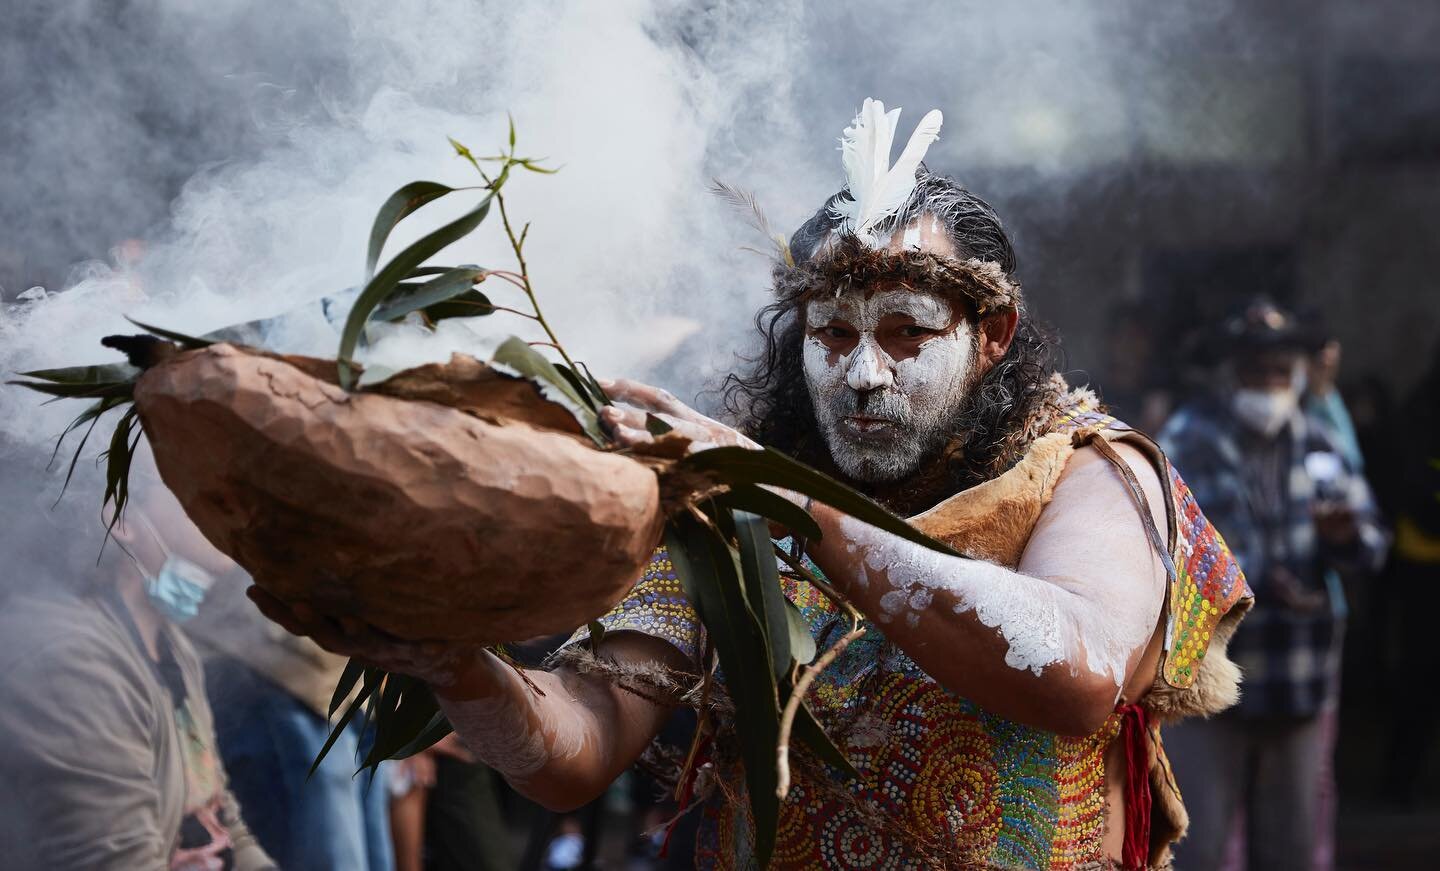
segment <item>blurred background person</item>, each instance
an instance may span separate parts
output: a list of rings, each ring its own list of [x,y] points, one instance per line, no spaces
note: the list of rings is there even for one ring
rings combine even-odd
[[[287,634],[259,615],[243,593],[250,580],[238,571],[217,584],[194,623],[191,636],[204,653],[211,704],[232,714],[216,728],[220,754],[231,775],[231,787],[257,840],[281,867],[319,871],[393,871],[394,861],[384,783],[385,764],[373,778],[369,771],[357,773],[361,744],[358,718],[336,741],[312,776],[309,769],[332,731],[327,714],[333,691],[348,661],[324,651],[309,640]]]
[[[276,867],[246,829],[216,749],[215,722],[230,722],[236,712],[208,704],[200,659],[178,625],[194,617],[214,579],[235,565],[206,541],[152,472],[143,444],[132,471],[132,498],[97,566],[76,553],[68,575],[59,570],[30,577],[25,589],[11,592],[0,611],[0,759],[0,779],[9,795],[0,811],[1,865],[15,871],[70,869],[260,870]],[[71,531],[86,553],[102,536],[93,521]]]
[[[476,760],[453,733],[419,754],[389,763],[389,773],[391,829],[395,846],[397,871],[507,871],[515,867],[511,839],[505,825],[499,801],[500,782],[491,769]]]
[[[1329,571],[1375,571],[1387,547],[1369,488],[1326,425],[1305,415],[1302,406],[1311,341],[1293,314],[1260,297],[1224,322],[1217,343],[1223,357],[1214,392],[1182,407],[1162,430],[1160,441],[1238,558],[1256,595],[1255,609],[1230,643],[1230,655],[1245,675],[1239,705],[1213,720],[1181,724],[1166,732],[1166,742],[1175,747],[1176,775],[1190,810],[1190,832],[1177,851],[1177,867],[1197,871],[1222,867],[1235,825],[1245,827],[1244,854],[1251,869],[1312,869],[1318,842],[1334,730],[1327,732],[1337,700],[1344,617],[1343,594],[1327,578]]]

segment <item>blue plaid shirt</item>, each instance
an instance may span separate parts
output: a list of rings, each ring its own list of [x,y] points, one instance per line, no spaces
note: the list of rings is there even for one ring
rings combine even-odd
[[[1245,717],[1311,717],[1332,701],[1337,688],[1345,605],[1334,571],[1377,570],[1388,542],[1379,524],[1370,489],[1322,423],[1297,412],[1279,435],[1269,441],[1248,431],[1219,399],[1210,398],[1182,407],[1163,428],[1159,442],[1233,552],[1255,593],[1255,606],[1230,642],[1229,655],[1244,671],[1241,700],[1234,712]],[[1359,537],[1346,547],[1332,547],[1318,537],[1312,515],[1320,502],[1342,502],[1356,513]]]

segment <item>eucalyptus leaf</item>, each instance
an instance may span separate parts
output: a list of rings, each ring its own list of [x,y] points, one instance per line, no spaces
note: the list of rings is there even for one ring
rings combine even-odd
[[[777,773],[774,760],[779,734],[779,698],[762,629],[744,604],[732,551],[714,531],[692,515],[680,514],[667,524],[665,542],[680,582],[712,638],[735,709],[736,732],[755,828],[755,850],[758,867],[765,867],[773,850],[778,822]]]
[[[932,550],[952,555],[958,555],[952,548],[920,531],[882,506],[850,487],[771,448],[756,450],[739,447],[719,447],[695,453],[682,460],[681,464],[695,470],[714,473],[726,484],[763,484],[791,489],[809,496],[859,520]]]
[[[469,265],[451,269],[428,281],[410,288],[403,294],[393,294],[374,310],[371,319],[381,321],[394,321],[412,312],[453,299],[471,290],[476,281],[485,275],[485,270],[478,266]]]
[[[125,363],[119,363],[37,370],[18,373],[20,376],[58,384],[75,384],[108,385],[133,382],[140,373],[140,369]]]
[[[363,682],[360,692],[347,708],[344,714],[332,727],[329,735],[319,751],[310,768],[307,777],[313,776],[336,742],[353,720],[356,714],[366,705],[373,694],[379,688],[385,672],[379,668],[365,667],[363,671]]]
[[[650,435],[658,437],[669,433],[673,431],[674,427],[655,414],[647,412],[645,418],[645,428]]]
[[[791,668],[791,633],[787,618],[787,601],[781,589],[777,565],[767,523],[758,515],[738,511],[733,512],[742,582],[741,590],[751,611],[762,628],[776,682],[784,681]]]
[[[784,612],[787,623],[790,653],[795,664],[802,666],[810,664],[817,657],[817,649],[815,641],[803,616],[795,604],[786,599]]]
[[[177,343],[187,350],[199,349],[213,345],[213,341],[146,324],[127,316],[126,320],[146,331],[154,335]]]
[[[601,405],[609,405],[611,401],[608,395],[598,381],[590,371],[588,366],[582,361],[576,361],[576,365],[582,370],[585,380],[597,402]]]
[[[442,711],[437,710],[429,722],[414,740],[395,752],[390,758],[397,759],[409,758],[429,748],[453,732],[453,727]]]
[[[553,363],[556,370],[566,381],[572,389],[572,393],[580,397],[583,404],[593,412],[598,411],[598,406],[581,376],[563,363]]]
[[[401,279],[430,257],[475,229],[487,215],[494,195],[493,190],[473,209],[458,218],[414,242],[389,262],[369,280],[352,307],[344,325],[338,356],[339,379],[342,387],[349,389],[354,386],[355,376],[352,361],[353,354],[372,311],[392,293]]]
[[[353,690],[364,674],[365,666],[359,661],[352,658],[348,662],[337,684],[330,701],[327,712],[327,717],[332,718]]]
[[[73,474],[84,449],[100,418],[109,411],[124,404],[127,400],[119,398],[106,398],[89,407],[67,426],[58,439],[51,460],[52,464],[66,437],[73,431],[88,422],[89,426],[86,429],[70,460],[58,499],[63,496],[73,478]]]
[[[801,507],[780,495],[753,484],[743,483],[731,487],[727,492],[717,497],[717,501],[728,507],[747,511],[765,517],[782,525],[793,535],[812,541],[821,541],[824,532],[811,515]]]
[[[433,724],[433,719],[439,710],[437,702],[426,684],[417,678],[391,673],[386,680],[386,692],[382,697],[383,721],[378,722],[374,742],[362,766],[373,768],[386,759],[391,758],[419,740]],[[389,692],[393,685],[394,693]]]
[[[495,313],[496,309],[487,296],[477,290],[471,289],[451,299],[426,306],[421,312],[427,320],[433,323],[452,318],[486,317]]]
[[[549,359],[518,337],[511,337],[501,344],[492,357],[492,362],[502,365],[524,377],[529,378],[544,387],[549,386],[559,393],[568,403],[568,408],[585,430],[597,444],[604,445],[608,440],[601,429],[597,415],[587,402],[581,399],[574,386]]]
[[[861,776],[850,760],[846,757],[820,725],[807,705],[802,701],[797,711],[792,727],[792,735],[821,760],[838,769],[851,778],[857,779]]]
[[[385,242],[396,225],[407,216],[425,205],[451,193],[454,189],[442,184],[428,181],[416,181],[402,187],[390,195],[379,210],[373,223],[368,246],[365,277],[367,282],[372,278]]]

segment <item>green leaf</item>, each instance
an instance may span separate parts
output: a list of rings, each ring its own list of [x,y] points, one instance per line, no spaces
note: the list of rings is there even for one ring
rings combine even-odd
[[[589,633],[589,638],[590,648],[593,653],[603,641],[606,634],[606,630],[603,624],[596,620],[591,620],[587,625]]]
[[[859,520],[917,544],[942,553],[958,555],[954,550],[941,542],[926,535],[866,496],[836,480],[770,448],[760,451],[738,447],[719,447],[695,453],[682,460],[681,464],[693,469],[716,474],[722,482],[733,487],[740,484],[765,484],[794,490],[809,496]]]
[[[419,740],[433,724],[433,719],[439,711],[438,704],[428,686],[417,678],[391,673],[386,680],[386,688],[377,711],[377,728],[374,741],[362,767],[374,768],[381,762],[394,756]]]
[[[574,394],[580,397],[584,405],[592,411],[598,411],[598,406],[581,376],[563,363],[553,363],[556,370],[566,381],[570,386]]]
[[[332,718],[364,674],[365,666],[357,660],[352,658],[347,664],[333,693],[327,712],[327,717]]]
[[[582,399],[574,386],[549,359],[518,337],[511,337],[501,344],[492,357],[492,362],[505,366],[517,373],[534,381],[541,385],[553,388],[570,403],[570,409],[587,433],[601,446],[609,442],[601,429],[598,418],[587,402]]]
[[[451,733],[454,728],[442,712],[437,710],[430,721],[416,738],[404,747],[394,753],[390,758],[395,759],[401,759],[410,757],[429,748]]]
[[[777,683],[784,680],[791,667],[790,630],[785,609],[788,603],[783,593],[767,524],[763,518],[746,512],[733,512],[742,582],[741,590],[751,611],[762,628],[768,653]]]
[[[807,705],[802,701],[797,711],[792,727],[792,736],[803,744],[821,760],[839,769],[849,777],[857,779],[861,777],[851,761],[839,749],[817,721]]]
[[[92,398],[97,399],[114,398],[125,399],[133,396],[134,382],[99,384],[67,383],[32,381],[9,381],[7,383],[25,388],[60,399],[75,398]]]
[[[432,304],[420,310],[431,323],[447,319],[490,316],[497,311],[486,295],[472,289],[452,299]]]
[[[576,361],[576,364],[582,371],[587,384],[600,405],[608,405],[612,402],[603,388],[590,371],[588,366],[582,361]]]
[[[711,528],[689,514],[680,514],[667,524],[665,540],[670,557],[685,591],[711,635],[735,708],[736,733],[755,827],[756,864],[764,868],[774,847],[779,808],[775,754],[779,733],[779,700],[762,630],[745,605],[732,551]]]
[[[475,282],[485,274],[485,270],[479,266],[468,265],[451,269],[401,295],[393,294],[374,310],[371,319],[381,321],[393,321],[413,312],[459,297],[472,289]]]
[[[357,714],[379,687],[385,673],[381,668],[365,667],[361,691],[347,708],[343,716],[334,724],[326,741],[318,753],[309,770],[307,777],[313,776],[328,753]]]
[[[146,331],[154,335],[177,343],[187,350],[192,350],[207,347],[216,343],[203,338],[195,337],[143,323],[127,316],[126,320]]]
[[[367,282],[372,278],[385,242],[396,225],[407,216],[425,205],[451,193],[454,189],[438,183],[426,181],[416,181],[402,187],[390,195],[378,211],[372,227],[368,247],[365,276]]]
[[[513,150],[516,144],[516,131],[513,116],[507,113],[507,117],[509,122],[509,132],[508,141],[513,154]]]
[[[133,405],[128,408],[117,423],[108,449],[102,455],[106,462],[106,487],[102,500],[102,506],[113,505],[113,511],[107,530],[107,535],[121,519],[128,502],[129,473],[136,444],[143,433],[136,425],[138,418],[138,411]]]
[[[352,357],[371,312],[393,292],[400,279],[431,256],[474,230],[487,216],[494,195],[492,191],[474,209],[413,243],[385,265],[367,284],[355,301],[344,325],[338,357],[339,379],[343,388],[351,389],[355,382]]]
[[[119,398],[106,398],[90,406],[68,425],[57,440],[50,462],[54,462],[65,439],[70,433],[87,422],[89,423],[69,462],[65,478],[55,504],[62,498],[72,480],[75,469],[84,449],[100,418],[110,410],[125,404],[127,400]]]
[[[662,436],[673,431],[673,427],[655,414],[647,412],[645,419],[645,427],[648,433],[657,437]]]
[[[140,370],[128,364],[121,363],[38,370],[17,373],[23,377],[59,384],[109,385],[132,382],[140,375]]]
[[[816,643],[803,616],[795,604],[786,599],[784,612],[787,623],[790,652],[793,661],[800,666],[811,664],[817,655]]]
[[[774,521],[784,526],[792,535],[812,541],[820,541],[824,533],[811,515],[802,508],[779,494],[755,485],[742,483],[734,486],[727,492],[717,497],[717,501],[728,507],[751,512]]]

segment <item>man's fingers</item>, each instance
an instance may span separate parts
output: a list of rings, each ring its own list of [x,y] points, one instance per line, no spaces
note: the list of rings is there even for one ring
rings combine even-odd
[[[292,634],[300,635],[300,623],[289,608],[283,602],[257,586],[252,585],[246,589],[246,594],[257,607],[265,617],[280,625]]]
[[[627,403],[649,411],[662,412],[683,416],[691,410],[666,390],[629,379],[618,379],[601,385],[612,400]]]

